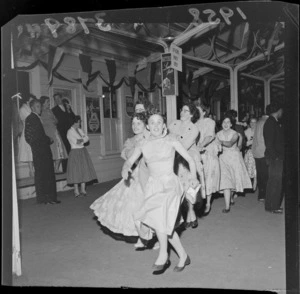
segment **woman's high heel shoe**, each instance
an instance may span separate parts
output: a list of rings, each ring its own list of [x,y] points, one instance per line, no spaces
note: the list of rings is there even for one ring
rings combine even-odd
[[[211,207],[210,205],[209,210],[205,211],[204,210],[203,216],[207,216],[210,212],[211,211]]]
[[[191,222],[191,228],[197,228],[198,227],[198,223],[197,219]]]
[[[164,273],[169,266],[170,268],[171,263],[169,259],[168,259],[165,264],[159,265],[154,264],[152,268],[155,270],[151,273],[154,275],[159,275]]]
[[[185,228],[186,229],[190,227],[191,226],[191,222],[185,222],[184,226]]]
[[[172,270],[175,272],[179,272],[183,271],[185,267],[191,263],[190,257],[187,255],[187,257],[185,261],[183,266],[181,267],[177,266]]]
[[[222,212],[225,213],[229,213],[230,212],[230,208],[228,209],[223,209]]]

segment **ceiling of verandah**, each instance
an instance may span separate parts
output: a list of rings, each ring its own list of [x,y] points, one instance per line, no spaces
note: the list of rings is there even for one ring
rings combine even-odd
[[[47,34],[40,34],[34,38],[23,33],[19,41],[22,45],[16,54],[30,54],[42,59],[46,59],[49,45],[65,48],[67,50],[77,50],[82,53],[96,58],[100,55],[106,58],[128,61],[136,64],[138,71],[143,69],[148,63],[155,62],[159,63],[161,55],[172,42],[182,48],[183,60],[183,73],[185,81],[190,83],[197,82],[199,91],[209,86],[214,90],[229,86],[229,68],[240,67],[239,76],[240,85],[245,91],[258,84],[262,84],[262,80],[271,80],[272,90],[279,91],[284,91],[284,37],[285,23],[275,19],[267,22],[250,22],[246,21],[229,25],[224,22],[217,23],[185,22],[164,22],[114,23],[104,24],[103,27],[109,26],[109,30],[101,29],[94,25],[86,25],[89,31],[88,35],[79,24],[75,33],[71,34],[63,33],[59,34],[59,27],[57,37],[53,38],[49,30]],[[200,93],[189,93],[193,96]]]

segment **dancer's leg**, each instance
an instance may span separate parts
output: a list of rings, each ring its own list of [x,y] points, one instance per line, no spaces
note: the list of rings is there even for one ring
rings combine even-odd
[[[81,193],[86,193],[85,184],[86,183],[81,183]]]
[[[208,213],[210,211],[211,203],[211,198],[212,194],[206,196],[206,202],[207,200],[206,205],[206,207],[204,213]]]
[[[177,253],[179,257],[179,262],[177,266],[181,267],[184,266],[184,262],[186,261],[187,255],[187,254],[183,246],[177,233],[176,234],[175,230],[172,236],[173,237],[169,237],[168,240],[174,248]]]
[[[194,205],[192,204],[188,201],[187,200],[188,204],[188,209],[187,218],[187,222],[192,222],[196,220],[197,219],[196,216],[194,209]]]
[[[78,184],[74,184],[74,194],[77,195],[79,194]]]
[[[228,210],[229,208],[230,210],[231,193],[231,190],[229,189],[225,189],[224,192],[225,208],[226,209]]]
[[[159,243],[160,247],[159,250],[159,254],[155,262],[156,265],[160,265],[165,264],[168,258],[167,247],[168,242],[168,238],[166,234],[156,231],[156,233]]]

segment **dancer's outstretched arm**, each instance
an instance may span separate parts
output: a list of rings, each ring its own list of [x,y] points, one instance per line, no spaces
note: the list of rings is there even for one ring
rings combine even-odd
[[[139,158],[142,153],[142,151],[140,147],[136,147],[133,152],[133,153],[125,162],[122,169],[122,177],[123,179],[127,179],[129,174],[127,173],[132,173],[132,172],[131,168],[135,161]]]

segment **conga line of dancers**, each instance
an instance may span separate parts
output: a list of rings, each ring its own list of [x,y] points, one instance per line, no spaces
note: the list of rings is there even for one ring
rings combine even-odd
[[[123,179],[111,189],[92,203],[90,207],[94,212],[102,226],[108,228],[111,232],[124,235],[138,237],[135,250],[158,249],[158,255],[152,267],[152,274],[157,275],[163,274],[171,265],[168,252],[168,243],[172,246],[179,258],[178,262],[172,271],[181,272],[192,262],[183,245],[176,230],[182,224],[187,228],[196,228],[198,224],[195,209],[195,204],[199,198],[206,202],[204,215],[208,215],[211,209],[211,195],[216,192],[224,193],[225,207],[222,212],[227,214],[233,204],[233,193],[240,192],[253,187],[238,146],[239,135],[232,128],[234,121],[228,114],[222,118],[222,129],[216,134],[214,121],[207,117],[208,111],[206,105],[200,103],[196,104],[189,102],[183,104],[180,114],[180,120],[173,121],[167,128],[165,116],[151,104],[146,105],[144,101],[137,101],[132,119],[132,128],[134,136],[126,140],[121,156],[125,160],[121,174]],[[184,202],[189,205],[185,222],[180,209]],[[155,247],[149,247],[150,240],[157,240]]]

